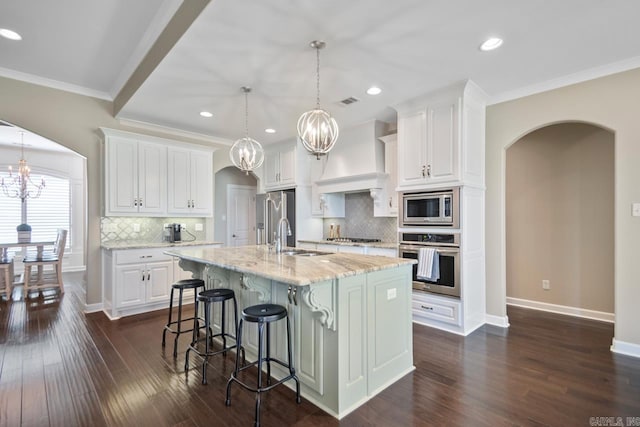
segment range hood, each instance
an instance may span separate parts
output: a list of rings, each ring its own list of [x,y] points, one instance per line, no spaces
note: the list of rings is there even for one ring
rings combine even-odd
[[[384,187],[388,176],[385,172],[384,157],[384,145],[378,138],[385,134],[386,124],[379,121],[373,120],[340,131],[340,136],[335,146],[326,157],[322,175],[316,183],[319,193],[334,193],[367,191]]]

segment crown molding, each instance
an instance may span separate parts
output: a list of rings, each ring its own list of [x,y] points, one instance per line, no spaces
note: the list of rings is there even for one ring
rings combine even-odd
[[[162,133],[176,137],[215,144],[217,148],[230,147],[234,142],[225,138],[216,137],[208,135],[155,124],[131,119],[122,118],[118,118],[119,123],[123,126],[134,128],[143,129],[149,131]]]
[[[493,105],[540,93],[579,83],[622,72],[640,67],[640,56],[639,56],[580,71],[575,73],[516,89],[500,93],[489,98],[487,105]]]
[[[27,73],[0,67],[0,76],[33,84],[60,90],[81,95],[110,101],[114,101],[111,95],[106,92],[96,90],[76,85],[42,77]]]

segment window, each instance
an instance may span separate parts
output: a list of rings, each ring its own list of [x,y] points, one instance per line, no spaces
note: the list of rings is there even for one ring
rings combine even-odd
[[[32,228],[32,241],[52,241],[56,240],[57,228],[63,228],[71,231],[71,223],[70,214],[71,210],[70,183],[69,179],[43,175],[46,182],[46,186],[39,197],[35,199],[27,199],[25,203],[27,222]],[[21,212],[22,204],[20,198],[9,198],[0,191],[0,241],[7,242],[17,242],[17,233],[16,228],[21,222]],[[8,180],[8,172],[1,171],[0,176]],[[70,247],[71,238],[69,234],[67,238],[67,248]],[[36,173],[32,174],[38,182],[41,175]]]

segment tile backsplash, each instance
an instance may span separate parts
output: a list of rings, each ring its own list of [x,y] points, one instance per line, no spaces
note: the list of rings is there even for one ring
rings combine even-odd
[[[206,226],[204,218],[163,218],[141,217],[101,217],[101,243],[126,240],[145,242],[161,242],[163,238],[164,224],[169,223],[175,223],[186,224],[187,231],[193,235],[196,240],[206,240]],[[203,231],[195,231],[195,224],[202,224]],[[193,238],[183,231],[183,240]],[[134,231],[137,223],[139,227],[139,231]]]
[[[384,242],[397,242],[397,217],[373,217],[373,200],[368,192],[362,192],[360,193],[350,193],[345,195],[345,218],[325,218],[323,224],[323,238],[328,238],[331,224],[340,225],[340,233],[342,237],[363,238],[375,238],[380,239]]]

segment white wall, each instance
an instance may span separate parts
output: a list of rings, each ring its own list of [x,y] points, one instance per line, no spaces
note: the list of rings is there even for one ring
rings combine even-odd
[[[506,149],[518,139],[534,130],[550,124],[562,122],[587,122],[612,130],[615,136],[615,340],[640,352],[640,311],[637,306],[640,299],[640,263],[637,258],[640,253],[640,217],[631,217],[631,204],[640,200],[640,68],[586,82],[487,107],[486,157],[487,175],[487,218],[486,222],[487,244],[487,311],[490,315],[506,317],[505,172]]]

